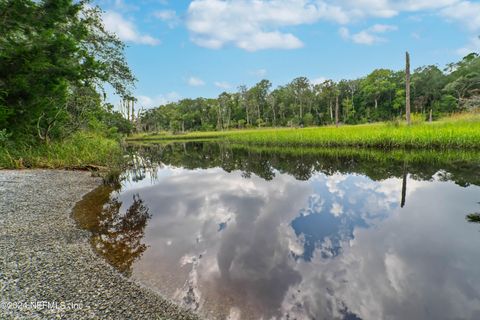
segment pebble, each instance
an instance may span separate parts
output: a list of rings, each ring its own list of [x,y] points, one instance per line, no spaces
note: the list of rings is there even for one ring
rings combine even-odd
[[[75,203],[85,194],[99,185],[102,180],[93,177],[87,172],[55,170],[0,170],[0,319],[143,319],[198,319],[198,316],[178,306],[145,287],[138,284],[122,275],[95,253],[90,246],[88,232],[78,228],[71,216],[71,211]],[[56,308],[40,307],[12,308],[11,303],[33,303],[42,301],[60,304],[76,304],[76,308]]]

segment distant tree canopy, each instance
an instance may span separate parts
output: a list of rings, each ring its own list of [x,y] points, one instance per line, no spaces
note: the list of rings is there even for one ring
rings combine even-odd
[[[0,129],[5,129],[19,139],[34,141],[34,137],[48,142],[51,138],[59,138],[83,127],[104,121],[117,124],[124,130],[130,130],[122,117],[102,103],[103,84],[109,83],[121,97],[127,95],[135,80],[123,56],[124,45],[116,36],[106,31],[102,23],[100,8],[89,5],[88,1],[56,0],[33,1],[29,0],[0,0]]]
[[[333,124],[335,120],[335,108],[337,96],[339,100],[339,118],[341,122],[351,124],[388,120],[399,118],[405,113],[405,71],[394,71],[386,69],[377,69],[365,77],[353,80],[342,80],[338,82],[327,80],[319,84],[313,84],[305,77],[296,78],[288,84],[271,90],[271,81],[263,80],[250,88],[243,86],[239,87],[237,92],[231,93],[223,92],[217,99],[186,99],[146,111],[141,118],[143,128],[147,131],[165,130],[178,131],[205,130],[221,130],[231,128],[271,126],[304,126]],[[419,68],[414,71],[411,78],[411,91],[412,111],[426,116],[432,109],[433,117],[480,106],[480,58],[478,54],[472,53],[456,63],[449,64],[444,71],[433,65]]]

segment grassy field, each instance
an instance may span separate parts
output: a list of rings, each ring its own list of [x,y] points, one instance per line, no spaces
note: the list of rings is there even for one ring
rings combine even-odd
[[[79,169],[91,167],[104,167],[110,169],[117,167],[121,164],[123,157],[123,152],[119,141],[106,138],[100,134],[84,132],[78,132],[71,137],[61,142],[56,142],[49,144],[41,144],[34,147],[20,144],[0,146],[0,169],[43,168],[66,168]]]
[[[166,133],[154,135],[139,135],[129,138],[130,141],[164,140],[171,141],[206,140],[225,140],[231,142],[252,145],[277,146],[311,146],[334,147],[369,147],[389,149],[394,148],[480,148],[480,114],[458,114],[432,123],[422,122],[408,126],[404,123],[394,122],[342,126],[338,128],[331,126],[303,128],[274,128],[205,132],[196,132],[174,135]]]

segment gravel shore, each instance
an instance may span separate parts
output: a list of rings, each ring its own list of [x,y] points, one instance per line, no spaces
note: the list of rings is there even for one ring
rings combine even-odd
[[[8,171],[0,171],[0,319],[173,319],[196,319],[196,316],[165,300],[155,293],[123,276],[94,253],[88,241],[89,233],[79,229],[71,217],[71,211],[74,205],[85,194],[102,183],[98,178],[92,178],[88,172],[81,172],[54,170],[36,170]]]

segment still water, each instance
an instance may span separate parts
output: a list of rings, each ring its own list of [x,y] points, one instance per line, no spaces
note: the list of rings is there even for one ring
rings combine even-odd
[[[480,319],[480,225],[469,221],[466,216],[480,211],[480,158],[470,153],[392,153],[340,150],[242,148],[219,144],[198,142],[194,143],[132,147],[130,151],[135,163],[117,188],[101,187],[88,195],[77,206],[74,214],[80,226],[92,231],[91,244],[104,258],[121,272],[209,319]]]

